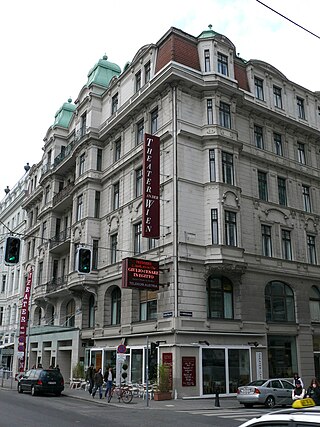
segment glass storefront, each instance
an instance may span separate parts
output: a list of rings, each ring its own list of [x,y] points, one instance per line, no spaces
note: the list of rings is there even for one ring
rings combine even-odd
[[[250,380],[250,360],[249,349],[219,348],[202,348],[202,377],[203,395],[214,394],[218,391],[221,394],[235,393],[238,386],[248,383]]]
[[[293,373],[298,371],[297,356],[296,341],[295,337],[291,336],[268,336],[268,350],[269,372],[269,378],[293,378]]]

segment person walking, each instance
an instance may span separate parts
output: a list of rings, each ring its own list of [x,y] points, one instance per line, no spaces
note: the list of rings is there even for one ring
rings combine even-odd
[[[94,386],[92,392],[92,397],[94,398],[97,391],[99,388],[99,396],[101,400],[102,398],[102,390],[103,380],[103,376],[101,372],[101,368],[95,373],[94,378]]]
[[[320,405],[320,386],[319,382],[316,378],[312,378],[310,385],[307,390],[307,397],[312,398],[317,406]]]
[[[293,385],[296,386],[298,380],[301,384],[302,388],[304,388],[304,384],[303,381],[297,372],[295,372],[293,376]]]
[[[296,386],[295,387],[292,391],[292,399],[293,401],[297,400],[302,399],[305,397],[305,390],[302,386],[301,381],[297,380],[296,382]]]
[[[89,389],[88,389],[90,396],[92,393],[92,392],[94,384],[94,379],[95,371],[94,366],[92,363],[88,368],[86,374],[86,378],[85,378],[89,383]]]
[[[104,376],[104,380],[106,383],[106,387],[105,396],[107,399],[108,394],[112,392],[111,391],[113,383],[113,372],[111,367],[109,367],[108,371],[105,372]]]

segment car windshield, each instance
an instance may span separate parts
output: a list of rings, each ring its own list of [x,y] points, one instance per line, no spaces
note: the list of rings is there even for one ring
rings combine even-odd
[[[249,383],[248,386],[261,386],[265,384],[267,380],[263,379],[261,380],[256,380]]]

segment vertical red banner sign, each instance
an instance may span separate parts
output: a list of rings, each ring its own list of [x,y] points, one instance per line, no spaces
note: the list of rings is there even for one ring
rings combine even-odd
[[[20,325],[18,343],[18,353],[19,365],[18,363],[19,372],[23,372],[25,368],[26,348],[26,342],[28,322],[29,312],[29,304],[31,292],[33,271],[30,269],[27,279],[25,289],[24,296],[22,302],[21,312],[20,319]]]
[[[160,138],[146,133],[144,137],[143,162],[143,201],[142,236],[144,237],[158,239],[160,238]]]
[[[170,389],[172,389],[172,383],[173,385],[172,378],[172,373],[173,357],[172,353],[163,353],[162,356],[162,363],[163,365],[168,367],[169,371],[169,375]]]

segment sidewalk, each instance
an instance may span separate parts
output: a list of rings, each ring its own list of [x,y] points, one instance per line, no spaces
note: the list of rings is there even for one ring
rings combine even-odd
[[[145,409],[164,409],[168,410],[170,409],[182,411],[205,410],[216,410],[230,408],[240,408],[240,405],[235,397],[220,397],[219,400],[220,407],[215,406],[216,402],[216,398],[194,398],[170,400],[161,401],[149,400],[149,405],[147,406],[146,400],[141,398],[134,398],[130,404],[126,404],[121,402],[119,403],[117,398],[114,396],[109,404],[105,398],[100,400],[97,393],[94,399],[88,392],[81,389],[70,389],[67,384],[63,393],[65,396],[82,400],[89,401],[103,405],[110,405],[123,408]]]

